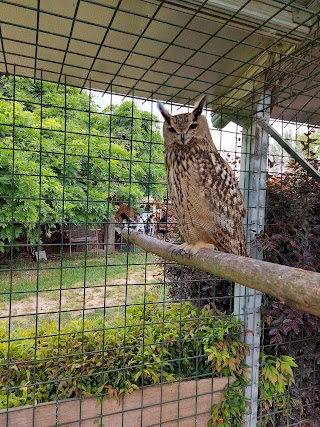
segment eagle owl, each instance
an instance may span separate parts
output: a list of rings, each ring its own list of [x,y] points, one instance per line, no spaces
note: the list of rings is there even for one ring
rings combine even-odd
[[[246,211],[244,200],[239,188],[238,182],[229,164],[221,157],[214,144],[210,133],[206,118],[201,114],[206,102],[205,95],[196,104],[192,112],[173,116],[158,102],[158,107],[164,119],[163,131],[165,146],[165,161],[167,172],[168,191],[177,220],[179,229],[185,241],[182,252],[196,253],[201,248],[214,245],[217,250],[244,256],[248,256],[244,238],[243,221]]]

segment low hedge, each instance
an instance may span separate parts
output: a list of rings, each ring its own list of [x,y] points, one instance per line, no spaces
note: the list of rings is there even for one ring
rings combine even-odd
[[[233,317],[220,314],[207,307],[198,310],[189,303],[160,303],[152,296],[145,305],[128,306],[125,319],[117,320],[111,328],[98,319],[87,321],[72,321],[59,329],[55,323],[42,324],[38,331],[19,329],[11,331],[9,342],[5,322],[0,326],[0,407],[4,408],[53,401],[57,398],[62,399],[91,396],[119,396],[124,393],[129,393],[145,385],[211,376],[234,376],[241,379],[246,375],[243,366],[246,349],[240,337],[242,327],[240,322]]]

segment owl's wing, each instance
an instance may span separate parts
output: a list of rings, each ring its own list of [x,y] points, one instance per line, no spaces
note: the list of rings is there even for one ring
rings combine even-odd
[[[189,195],[193,200],[193,204],[198,205],[198,219],[199,223],[205,230],[212,240],[214,245],[220,250],[241,255],[247,255],[243,226],[243,219],[246,213],[246,209],[243,197],[240,191],[238,182],[230,166],[220,155],[217,151],[204,149],[198,149],[194,156],[194,160],[190,162],[189,175],[190,173],[190,182]]]

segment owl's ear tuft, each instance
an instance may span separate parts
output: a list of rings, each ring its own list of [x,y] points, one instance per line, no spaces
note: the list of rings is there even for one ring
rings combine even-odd
[[[207,95],[205,95],[196,102],[193,110],[194,118],[196,118],[200,115],[201,115],[203,108],[206,106],[207,102]]]
[[[157,106],[160,112],[166,121],[170,124],[170,120],[171,116],[169,112],[167,111],[162,103],[158,101],[157,104]]]

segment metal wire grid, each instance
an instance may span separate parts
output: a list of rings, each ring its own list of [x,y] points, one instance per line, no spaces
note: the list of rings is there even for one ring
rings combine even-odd
[[[18,245],[11,242],[9,243],[10,253],[10,264],[8,270],[10,277],[10,287],[9,292],[2,292],[2,295],[9,294],[9,309],[6,315],[2,316],[8,321],[9,343],[13,343],[22,339],[15,337],[10,339],[11,332],[16,328],[17,322],[23,322],[22,318],[29,318],[34,325],[36,332],[34,338],[35,340],[40,338],[39,330],[43,321],[42,318],[49,315],[53,315],[58,323],[59,332],[64,322],[64,316],[69,316],[74,317],[75,314],[79,315],[82,320],[82,327],[80,333],[83,337],[87,331],[85,324],[86,319],[91,317],[93,311],[97,313],[94,317],[99,315],[103,320],[111,317],[110,313],[112,309],[124,309],[124,318],[126,318],[127,309],[131,306],[137,304],[130,302],[129,296],[131,287],[142,287],[144,296],[143,300],[137,305],[142,304],[144,309],[151,303],[146,302],[147,288],[149,284],[147,277],[148,268],[154,266],[155,260],[149,260],[147,256],[141,259],[141,264],[144,270],[144,280],[133,284],[130,282],[129,269],[131,265],[128,251],[125,256],[125,262],[115,264],[107,253],[101,257],[105,271],[104,283],[101,285],[90,284],[90,271],[93,271],[99,267],[92,262],[86,250],[83,254],[80,266],[68,266],[66,260],[66,255],[61,250],[61,259],[59,264],[54,267],[49,267],[38,262],[36,268],[36,285],[34,290],[24,290],[16,292],[14,288],[15,281],[14,276],[19,271],[23,271],[27,273],[35,269],[29,265],[21,267],[16,265],[14,250]],[[126,266],[125,291],[125,298],[124,303],[117,306],[108,307],[107,288],[108,272],[115,266]],[[63,293],[69,291],[74,292],[79,290],[78,286],[69,287],[65,287],[63,278],[65,270],[80,269],[83,271],[83,287],[80,288],[83,292],[81,307],[73,308],[69,307],[63,308]],[[220,131],[219,149],[224,150],[228,160],[231,159],[235,170],[239,172],[239,163],[236,158],[239,154],[241,129],[236,125],[231,131]],[[14,300],[18,293],[25,296],[36,295],[34,309],[27,314],[14,314]],[[216,303],[222,297],[216,295],[216,287],[213,291],[213,295],[208,298],[201,294],[204,280],[207,278],[201,276],[192,281],[198,287],[197,296],[190,299],[199,306],[209,300]],[[49,270],[55,270],[60,271],[60,282],[57,288],[42,290],[40,285],[41,283],[41,276]],[[45,312],[41,311],[40,301],[43,295],[49,299],[51,294],[58,289],[59,295],[59,300],[58,307]],[[96,307],[88,307],[86,302],[89,298],[87,293],[89,289],[98,289],[102,288],[104,295],[102,304]],[[95,135],[90,132],[90,121],[96,113],[91,111],[89,103],[89,108],[85,113],[88,117],[88,126],[89,132],[79,133],[87,138],[88,146],[90,146],[90,141]],[[83,112],[83,110],[74,110],[67,107],[67,91],[65,90],[64,104],[62,108],[66,123],[69,112],[76,113]],[[13,140],[18,128],[30,129],[30,126],[21,125],[13,119],[12,124],[3,124],[12,130]],[[41,131],[45,131],[41,119],[39,128],[35,126],[34,130],[40,130],[39,135],[40,150],[34,150],[35,155],[43,153],[41,146]],[[161,291],[161,297],[157,304],[163,304],[163,312],[165,312],[166,296],[166,289],[164,286]],[[294,129],[295,136],[290,137],[297,139],[297,134],[307,130],[303,125],[296,123]],[[280,154],[275,154],[275,163],[281,164],[285,163],[283,152]],[[13,99],[8,102],[13,102],[13,111],[15,104],[23,103],[26,100],[20,99]],[[65,140],[68,133],[67,125],[63,131],[55,130],[54,132],[63,134]],[[123,406],[121,411],[122,423],[124,426],[126,409]],[[225,137],[227,134],[227,139],[233,139],[232,144],[228,144],[226,149],[224,149]],[[86,418],[86,414],[81,412],[81,403],[79,419],[84,422]],[[234,305],[232,292],[229,296],[229,307]],[[178,298],[182,307],[185,297],[182,293]],[[108,327],[102,329],[104,335],[114,328]],[[88,150],[87,161],[89,162],[94,156]],[[13,158],[15,152],[20,151],[16,144],[12,150]],[[69,244],[60,241],[57,245],[61,248]],[[282,127],[284,130],[288,127],[293,126],[288,123],[283,123]],[[131,134],[130,148],[131,153],[134,141]],[[58,340],[62,339],[64,334],[62,332],[57,334]],[[41,190],[41,181],[42,177],[40,169],[39,176],[39,184]],[[129,175],[129,185],[135,183]],[[93,225],[88,221],[84,221],[87,227]],[[135,120],[133,113],[129,118],[132,122]],[[124,324],[124,338],[126,335],[126,321]],[[88,375],[81,373],[80,377],[85,379]],[[44,244],[42,248],[46,249],[51,244]],[[41,192],[37,201],[41,205]],[[131,166],[134,162],[131,156],[129,162]],[[87,353],[83,351],[82,358],[87,357]],[[110,157],[103,159],[109,161],[115,158]],[[110,187],[110,181],[106,180],[105,184]],[[73,137],[78,134],[72,131],[71,134]],[[162,285],[162,281],[154,283],[157,285]],[[65,149],[63,155],[65,159],[67,154]],[[16,199],[14,193],[12,193],[12,200]],[[316,366],[314,366],[314,376],[317,371]],[[7,147],[3,147],[3,150],[11,150]],[[37,224],[39,236],[40,236],[40,228]],[[58,358],[63,358],[62,354],[58,354]],[[146,410],[141,404],[141,411]],[[42,112],[43,106],[40,102],[40,107]],[[14,389],[9,387],[8,393]],[[57,415],[59,410],[59,405],[57,405]],[[179,394],[176,402],[180,401]],[[112,108],[110,113],[106,113],[112,116]],[[144,346],[144,337],[141,345]],[[89,199],[87,199],[87,209],[88,207]],[[100,136],[105,139],[105,134]],[[100,418],[103,419],[101,410]],[[215,140],[217,143],[217,137],[215,134]],[[64,225],[62,222],[61,226],[62,230]],[[14,202],[11,207],[14,209]],[[154,144],[151,139],[150,144]],[[90,180],[90,176],[85,177]],[[199,356],[195,354],[195,359]],[[56,384],[58,388],[59,380]],[[98,353],[99,349],[94,351]],[[14,174],[11,178],[15,178]],[[152,162],[150,159],[150,166]]]
[[[130,308],[142,306],[144,313],[150,305],[159,305],[163,313],[163,329],[168,325],[164,316],[168,305],[167,289],[162,280],[150,278],[150,274],[158,263],[153,257],[129,251],[129,246],[120,257],[113,259],[114,254],[108,254],[108,243],[98,245],[106,249],[97,259],[93,258],[89,251],[94,245],[88,242],[83,244],[76,260],[69,260],[68,244],[63,237],[63,231],[66,226],[67,215],[65,211],[66,203],[80,201],[73,199],[69,200],[66,191],[66,181],[84,178],[87,183],[94,179],[89,170],[89,162],[98,160],[91,149],[92,140],[98,136],[93,132],[91,123],[96,115],[118,119],[112,108],[106,113],[98,113],[92,110],[89,102],[87,110],[75,109],[69,107],[67,88],[65,86],[61,105],[51,105],[43,102],[42,97],[46,93],[40,80],[40,103],[16,97],[16,79],[15,75],[12,82],[13,94],[11,98],[1,97],[6,102],[12,106],[12,122],[0,123],[5,134],[11,134],[12,146],[2,144],[1,153],[10,152],[13,164],[11,176],[1,175],[12,180],[12,195],[0,197],[3,201],[9,198],[12,211],[11,226],[18,225],[15,216],[16,203],[22,200],[31,200],[39,206],[39,217],[33,225],[36,230],[38,240],[43,235],[41,213],[42,204],[49,201],[43,193],[44,180],[48,177],[43,160],[47,153],[43,141],[46,130],[44,123],[44,112],[46,108],[58,107],[63,113],[64,129],[50,129],[53,134],[61,135],[64,148],[62,152],[54,149],[51,154],[62,157],[62,173],[63,189],[61,203],[60,240],[56,244],[41,242],[41,249],[46,251],[50,259],[50,246],[59,247],[59,259],[48,264],[38,259],[35,264],[30,260],[21,264],[17,258],[18,251],[27,251],[32,245],[24,240],[16,241],[14,235],[4,243],[9,257],[3,259],[2,278],[4,287],[0,293],[4,301],[1,316],[7,330],[2,343],[8,346],[9,352],[20,342],[25,342],[23,334],[16,331],[18,327],[35,330],[28,339],[34,343],[33,368],[27,389],[36,391],[39,387],[53,383],[57,385],[53,399],[61,398],[61,388],[65,381],[80,381],[79,408],[79,422],[84,423],[87,419],[87,412],[82,410],[81,393],[81,384],[98,374],[91,375],[85,372],[85,360],[93,355],[103,355],[106,351],[103,346],[89,351],[83,347],[87,333],[102,332],[102,340],[116,328],[110,320],[116,317],[123,318],[123,326],[117,327],[123,334],[123,349],[131,349],[131,342],[126,337],[133,325],[127,323],[127,313]],[[64,332],[64,325],[74,318],[79,320],[76,333],[82,343],[81,356],[81,372],[67,378],[59,376],[59,361],[65,360],[64,345],[66,339],[73,339],[75,332]],[[31,171],[25,175],[14,168],[18,152],[39,158],[39,172],[37,176],[39,188],[39,196],[35,199],[27,195],[17,195],[14,183],[17,178],[23,179],[33,175]],[[76,158],[80,155],[68,151],[68,138],[80,138],[85,138],[88,149],[83,159],[87,166],[82,177],[76,174],[71,175],[67,171],[68,158]],[[39,107],[40,113],[39,126],[20,122],[17,115],[18,105],[28,105],[29,111]],[[88,219],[89,205],[103,201],[106,205],[111,204],[110,186],[112,181],[109,175],[104,184],[108,189],[109,198],[91,201],[88,195],[83,205],[85,219],[82,223],[88,228],[97,224]],[[51,379],[39,381],[37,375],[37,363],[52,362],[57,364],[56,380]],[[54,337],[57,339],[55,355],[49,355],[42,361],[37,352],[37,342]],[[142,163],[139,159],[132,160],[133,147],[136,142],[131,132],[129,143],[130,158],[126,162],[128,171],[129,197],[124,203],[133,204],[129,193],[136,182],[132,178],[132,168],[135,163]],[[87,129],[78,132],[68,129],[68,122],[72,116],[79,114],[86,116]],[[37,144],[32,147],[22,146],[18,134],[29,131],[36,132]],[[9,373],[14,365],[23,367],[27,360],[15,361],[12,353],[5,365]],[[10,385],[6,382],[7,400],[4,406],[10,408],[10,396],[19,389],[19,385]],[[110,282],[112,275],[112,270],[117,268],[122,270],[122,282],[118,284]],[[112,302],[110,294],[120,288],[124,289],[121,301]],[[177,398],[178,416],[176,422],[183,419],[178,410],[186,398],[181,394],[179,386]],[[122,418],[121,425],[126,425],[125,413],[130,411],[123,404],[117,411]],[[159,294],[158,301],[148,301],[151,284]],[[60,418],[61,407],[57,400],[56,411],[56,425],[66,425]],[[195,360],[196,372],[202,370],[197,361],[203,356],[198,353],[198,343],[196,353],[190,358]],[[143,277],[132,280],[131,268],[138,268]],[[24,280],[28,275],[32,276],[32,282],[19,289],[19,281]],[[48,332],[44,330],[49,319],[56,325],[56,330]],[[45,277],[51,274],[55,275],[55,285],[45,284]],[[99,374],[101,377],[108,372],[107,361],[102,364]],[[91,304],[90,300],[95,291],[101,294],[98,302]],[[70,271],[79,279],[71,284],[67,283]],[[99,319],[99,329],[86,323],[92,319]],[[176,362],[184,364],[182,344]],[[118,159],[109,152],[109,156],[102,158],[107,163]],[[119,368],[119,374],[124,375],[127,369],[124,352],[123,368]],[[133,108],[128,117],[132,129],[135,118]],[[235,144],[237,140],[238,128],[230,132]],[[138,409],[142,413],[154,404],[143,406],[142,401]],[[79,351],[75,349],[67,357],[71,360]],[[143,333],[141,347],[145,348],[147,339]],[[110,135],[113,135],[113,121],[109,120]],[[187,321],[180,316],[177,321],[181,326]],[[200,390],[197,399],[209,393]],[[150,192],[148,198],[152,193],[152,182],[147,182]],[[100,415],[92,418],[104,420],[102,409]],[[196,411],[197,418],[201,417],[201,406]],[[203,305],[201,296],[196,303],[199,307]],[[182,297],[178,299],[182,309],[184,302]],[[36,425],[35,413],[33,413],[32,425]],[[113,219],[109,217],[107,225],[112,225]],[[202,374],[203,377],[212,378],[212,374]],[[150,149],[149,168],[152,163],[152,157]],[[102,133],[99,137],[106,140],[106,135]],[[193,371],[190,379],[198,376]],[[159,143],[150,139],[150,145]],[[120,137],[115,136],[111,139],[117,141]],[[202,338],[195,337],[196,341],[201,342]],[[141,289],[135,297],[136,288]],[[201,317],[192,321],[201,322]],[[109,102],[113,103],[112,93]],[[101,223],[102,219],[97,219],[97,223]],[[6,422],[9,426],[9,414]],[[99,279],[94,280],[95,273]],[[203,280],[198,279],[199,286]],[[36,404],[35,396],[32,405]],[[211,390],[209,396],[213,399]]]
[[[299,93],[290,91],[291,84],[279,85],[279,73],[296,58],[300,61],[299,51],[305,52],[309,47],[317,50],[318,42],[316,23],[319,17],[319,11],[305,8],[303,4],[292,1],[273,2],[265,13],[266,4],[248,0],[237,3],[229,3],[219,10],[213,1],[187,1],[182,5],[178,2],[128,2],[120,0],[108,3],[78,1],[72,8],[59,3],[55,6],[40,2],[31,2],[23,5],[12,2],[3,3],[3,17],[8,16],[2,22],[3,71],[12,73],[14,64],[18,74],[40,77],[41,71],[43,79],[61,82],[62,76],[67,76],[67,83],[84,88],[90,86],[105,91],[111,90],[129,95],[133,90],[136,96],[153,97],[183,103],[190,103],[202,92],[208,93],[215,106],[220,105],[221,98],[230,109],[236,109],[240,99],[250,96],[248,101],[242,100],[242,105],[250,111],[252,86],[267,83],[266,75],[275,70],[275,80],[270,81],[277,86],[272,106],[298,97]],[[298,79],[301,83],[313,81],[316,87],[319,79],[317,70],[305,73],[297,69],[292,71],[294,90]],[[318,67],[318,57],[315,50],[314,56],[303,60],[303,68],[312,70],[314,66]],[[302,108],[295,104],[285,110],[292,118]],[[291,13],[302,13],[298,23],[285,21]],[[315,94],[304,87],[300,90],[311,102]],[[63,23],[66,30],[49,25],[50,20]],[[267,52],[273,60],[259,62],[259,57]],[[252,7],[261,7],[262,13],[249,14]],[[18,34],[18,28],[25,36],[23,42]],[[257,67],[256,73],[249,73],[252,67]],[[16,12],[16,21],[9,18]],[[315,32],[309,32],[312,23]],[[25,16],[22,22],[20,16],[22,12]],[[234,90],[240,92],[235,98]]]
[[[246,89],[246,83],[253,81],[258,84],[267,81],[267,85],[273,85],[274,94],[271,104],[274,118],[285,117],[289,110],[290,118],[297,117],[299,113],[304,112],[310,127],[318,123],[319,119],[315,114],[320,107],[309,108],[311,100],[315,105],[318,101],[318,87],[319,81],[317,69],[319,59],[316,54],[318,47],[318,39],[311,37],[307,34],[301,36],[300,27],[312,17],[319,18],[318,12],[313,12],[306,17],[304,21],[289,30],[277,26],[278,36],[275,42],[243,60],[237,53],[236,49],[242,46],[256,48],[254,39],[262,29],[274,30],[272,19],[280,15],[281,11],[288,10],[289,6],[299,10],[306,10],[301,6],[293,2],[283,2],[279,9],[275,10],[274,15],[265,20],[259,25],[254,22],[248,22],[252,26],[247,36],[234,43],[230,50],[215,54],[205,49],[206,44],[211,40],[223,42],[232,41],[227,37],[221,35],[219,31],[230,22],[239,24],[243,23],[242,13],[251,2],[247,1],[227,17],[221,18],[223,24],[213,35],[211,31],[191,28],[197,19],[212,16],[209,2],[188,2],[189,18],[183,25],[159,18],[157,13],[162,11],[161,7],[168,6],[169,2],[157,2],[152,17],[130,10],[137,17],[145,18],[149,20],[140,35],[127,33],[122,29],[112,26],[116,21],[117,13],[128,11],[125,7],[126,3],[120,1],[115,5],[102,6],[100,3],[79,1],[76,6],[77,13],[85,3],[98,6],[112,11],[112,18],[101,42],[85,40],[81,37],[75,37],[73,29],[68,36],[59,34],[59,36],[67,40],[67,48],[59,51],[63,53],[63,61],[43,59],[40,55],[40,49],[45,47],[53,52],[58,50],[54,47],[41,45],[41,34],[57,36],[57,32],[43,30],[39,24],[42,12],[53,18],[62,18],[61,14],[52,12],[45,12],[40,8],[41,2],[35,7],[23,6],[26,11],[36,11],[37,19],[36,42],[29,42],[28,36],[24,41],[24,45],[35,46],[35,56],[29,56],[34,61],[34,65],[28,67],[25,60],[29,58],[27,54],[19,53],[23,66],[19,61],[19,57],[15,63],[9,59],[12,52],[6,48],[6,42],[16,40],[16,35],[4,35],[4,30],[0,35],[5,67],[5,71],[16,74],[30,74],[34,77],[40,77],[40,67],[43,79],[58,81],[62,84],[66,82],[83,87],[97,87],[104,91],[113,89],[118,92],[155,98],[159,97],[184,103],[191,101],[203,91],[210,93],[216,87],[220,93],[211,96],[217,105],[221,102],[221,116],[229,116],[223,109],[226,98],[236,108],[234,113],[241,123],[241,112],[237,107],[238,98],[231,92],[228,96],[229,83],[227,79],[231,77],[237,79],[243,78],[241,72],[244,65],[254,66],[256,57],[263,51],[267,50],[272,54],[276,55],[278,51],[275,47],[275,43],[295,39],[304,39],[305,43],[300,49],[288,54],[280,53],[280,59],[271,66],[261,65],[262,71],[253,77],[244,78],[234,89],[241,89],[245,95],[249,95],[246,101],[246,106],[250,112],[254,112],[256,107],[254,95],[250,89]],[[117,51],[124,53],[120,62],[108,57],[108,62],[120,65],[112,75],[106,73],[105,80],[97,80],[92,73],[96,71],[96,62],[102,59],[99,55],[106,46],[110,51],[115,48],[108,40],[112,29],[117,35],[126,34],[138,37],[130,49],[117,46]],[[154,43],[163,43],[162,38],[157,38],[147,35],[147,30],[152,23],[172,25],[179,28],[178,34],[169,41],[164,51],[159,54],[144,52],[142,57],[137,48],[142,39]],[[130,284],[128,269],[131,264],[128,254],[125,262],[112,264],[109,254],[101,256],[105,259],[105,283],[111,267],[123,265],[126,267],[125,300],[118,308],[123,308],[126,317],[127,309],[131,304],[128,298],[130,288],[139,285],[144,289],[144,295],[149,284],[146,277],[147,269],[155,263],[146,258],[141,264],[145,270],[145,278],[138,284]],[[182,61],[167,54],[171,48],[185,48],[180,43],[178,37],[186,34],[184,30],[190,30],[195,40],[205,35],[209,38],[197,47],[188,46],[188,56]],[[84,323],[91,309],[86,307],[86,292],[89,272],[94,270],[98,267],[90,264],[90,258],[86,252],[83,257],[83,302],[80,311],[83,325],[79,334],[85,335],[85,327]],[[63,310],[62,303],[62,294],[67,289],[63,287],[63,275],[66,269],[79,268],[66,266],[64,260],[66,256],[62,254],[60,265],[56,269],[61,272],[59,292],[59,309],[49,311],[55,314],[59,324],[59,331],[63,321],[63,314],[69,315],[80,310],[73,308]],[[10,280],[10,300],[8,317],[9,336],[15,325],[14,321],[15,315],[12,314],[14,290],[14,274],[17,270],[14,264],[14,244],[10,244],[11,253]],[[48,268],[44,267],[41,263],[37,263],[36,290],[36,306],[31,315],[37,331],[41,322],[39,314],[39,296],[42,292],[39,285],[41,276]],[[97,50],[95,55],[90,57],[90,66],[86,67],[81,63],[88,57],[73,50],[72,42],[84,43],[95,46]],[[232,156],[237,156],[239,152],[238,139],[242,129],[237,126],[236,130],[231,130],[229,135],[233,138],[234,148],[225,150]],[[91,138],[95,136],[90,131],[90,123],[94,113],[89,109],[83,113],[88,116],[89,130],[85,133],[80,133],[83,137],[87,138],[89,147]],[[107,319],[110,309],[105,303],[107,297],[106,288],[103,284],[104,294],[104,303],[99,307],[94,307],[103,311],[103,319]],[[237,64],[230,72],[219,69],[219,65],[225,59]],[[99,24],[80,19],[75,12],[72,23],[72,29],[80,22],[95,27]],[[81,62],[77,62],[76,68],[71,68],[72,64],[68,62],[68,55],[69,51],[77,56]],[[197,56],[200,52],[205,53],[209,60],[208,65],[201,66]],[[34,28],[7,21],[7,25],[32,32]],[[60,71],[55,74],[46,70],[46,63],[58,65]],[[205,77],[207,72],[218,69],[221,77],[216,80],[213,87],[212,81],[213,73]],[[60,106],[64,112],[66,124],[69,109],[67,105],[67,96],[65,96],[65,104]],[[139,70],[139,77],[126,79],[130,74],[129,69]],[[285,161],[282,155],[275,155],[276,163],[284,165]],[[14,135],[16,129],[20,126],[15,121],[15,115],[13,114],[12,130]],[[159,304],[166,300],[165,288],[162,289]],[[70,131],[65,127],[63,134],[78,135],[77,131]],[[222,140],[227,131],[221,131],[220,136],[220,149],[223,148]],[[13,107],[24,100],[13,97]],[[77,70],[85,70],[84,76],[81,82]],[[121,415],[123,424],[126,410],[122,406]],[[42,120],[40,126],[34,129],[39,132],[41,142]],[[80,410],[79,420],[84,421],[86,416]],[[128,184],[132,185],[136,183],[132,179],[130,172]],[[303,125],[296,123],[296,135]],[[9,5],[17,7],[22,6],[11,2],[5,2]],[[172,84],[171,73],[178,78]],[[200,296],[197,300],[200,305],[204,297]],[[196,280],[199,287],[203,279],[200,278]],[[110,188],[110,180],[106,179],[105,184]],[[185,67],[189,67],[192,76],[187,73]],[[266,81],[262,74],[269,72]],[[86,221],[87,227],[96,224]],[[154,81],[149,77],[153,70]],[[71,109],[72,111],[81,113],[82,110]],[[93,156],[88,153],[88,163]],[[132,156],[127,162],[132,166]],[[130,142],[131,149],[134,142],[131,137]],[[103,336],[107,333],[108,329],[103,329]],[[63,242],[59,242],[58,246],[63,248]],[[161,83],[158,82],[156,76],[160,76]],[[101,286],[90,285],[90,289]],[[217,300],[215,293],[211,299]],[[166,312],[164,303],[162,312]],[[59,154],[66,155],[66,150]],[[24,271],[31,271],[28,266]],[[132,60],[134,54],[138,59]],[[108,159],[113,160],[111,153]],[[303,103],[299,101],[305,96]],[[103,374],[105,366],[101,367]],[[140,162],[136,158],[133,162]],[[143,303],[144,308],[149,305]],[[150,156],[150,165],[153,163]],[[315,373],[318,367],[314,366]],[[98,136],[104,138],[105,134]],[[172,19],[175,17],[172,11]],[[17,151],[15,146],[13,153]],[[86,356],[83,351],[83,359]],[[82,372],[81,376],[86,377]],[[23,293],[28,294],[28,290]],[[303,61],[301,66],[301,57]]]
[[[265,354],[282,354],[284,350],[288,354],[293,355],[298,366],[295,370],[295,377],[296,383],[290,387],[289,392],[284,398],[289,402],[292,398],[293,406],[292,411],[280,410],[274,410],[270,402],[260,399],[258,413],[258,418],[262,424],[268,421],[273,425],[308,426],[318,425],[318,398],[313,398],[319,391],[319,367],[317,361],[319,346],[316,332],[301,332],[300,328],[284,332],[282,340],[278,341],[274,338],[278,328],[281,324],[281,315],[288,307],[277,303],[273,306],[265,295],[263,299],[262,334],[261,351]],[[292,223],[288,223],[287,208],[295,210],[298,219],[300,214],[300,224],[304,229],[303,236],[312,235],[317,220],[306,213],[316,209],[315,199],[319,205],[318,186],[306,173],[301,173],[301,169],[295,165],[291,157],[271,138],[270,142],[268,159],[269,199],[267,203],[267,213],[265,227],[266,233],[278,220],[279,226],[279,238],[282,239],[281,222],[286,227],[296,227],[298,222],[293,218]],[[318,139],[320,127],[302,123],[281,121],[270,121],[294,148],[302,152],[304,156],[315,163],[319,164],[317,144],[312,143]],[[304,262],[302,254],[318,250],[316,244],[312,243],[309,236],[303,244],[304,248],[301,252],[301,258],[296,258],[293,253],[282,260],[284,264],[318,271],[319,265],[319,257],[315,252],[309,257],[312,261],[309,266]],[[304,314],[298,310],[286,314],[288,318],[285,322],[288,326],[292,320],[299,323]],[[275,200],[271,183],[275,183],[281,192]],[[265,246],[267,260],[273,262],[271,251]],[[304,202],[295,196],[302,191],[304,195]],[[312,318],[311,323],[319,324],[317,318]],[[288,206],[288,193],[291,197],[291,204]],[[261,362],[260,370],[264,369],[265,363]],[[274,403],[278,397],[275,392],[273,399]],[[298,228],[294,240],[299,233]],[[294,249],[295,243],[291,242]],[[282,249],[284,254],[287,249]],[[274,312],[269,310],[274,307]]]

